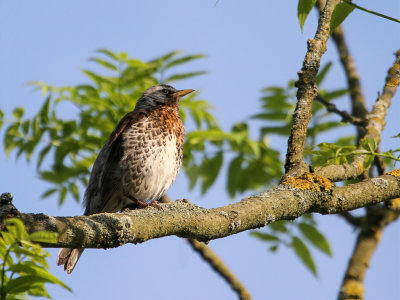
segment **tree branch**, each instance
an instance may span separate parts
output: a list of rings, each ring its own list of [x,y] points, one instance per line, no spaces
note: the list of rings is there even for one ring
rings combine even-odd
[[[378,208],[368,211],[367,215],[361,227],[353,253],[348,265],[341,287],[341,288],[338,298],[339,300],[352,299],[363,299],[364,289],[364,278],[366,270],[369,266],[371,258],[375,250],[381,239],[382,233],[386,226],[398,218],[399,214],[389,210],[382,206],[378,207]]]
[[[348,122],[354,125],[364,127],[368,124],[366,119],[362,119],[358,117],[354,116],[350,114],[346,111],[342,111],[338,109],[337,109],[336,105],[326,100],[318,94],[317,95],[315,99],[319,102],[323,104],[329,112],[335,113],[342,117],[342,122]]]
[[[141,243],[151,239],[172,235],[204,241],[220,238],[235,234],[246,230],[263,227],[278,220],[292,220],[308,213],[334,214],[378,203],[394,198],[400,197],[400,175],[384,175],[343,187],[334,187],[327,190],[322,187],[319,191],[315,185],[301,189],[282,184],[275,189],[256,196],[248,197],[237,203],[222,207],[211,209],[206,209],[190,203],[186,199],[167,204],[160,204],[163,209],[159,210],[152,208],[127,211],[118,214],[104,213],[88,216],[64,217],[55,217],[42,214],[29,214],[19,213],[15,215],[24,222],[29,232],[44,230],[59,233],[58,243],[44,246],[48,247],[81,248],[109,248],[116,247],[129,243]],[[11,204],[0,205],[0,220],[2,224],[5,216],[10,216]]]
[[[350,91],[351,105],[351,111],[352,115],[361,119],[365,119],[368,112],[365,98],[362,93],[360,78],[356,69],[354,61],[352,56],[348,48],[347,44],[345,40],[344,33],[341,26],[339,26],[332,32],[332,38],[339,52],[340,60],[345,71],[346,78],[348,87]],[[361,124],[363,125],[357,127],[358,139],[362,138],[365,134],[365,124]]]
[[[382,94],[378,98],[373,107],[372,112],[367,115],[368,124],[366,127],[366,133],[364,138],[373,139],[378,146],[381,138],[381,133],[385,125],[385,118],[387,114],[387,111],[391,104],[391,99],[394,95],[400,82],[400,49],[396,53],[396,58],[394,64],[389,68]],[[356,178],[364,172],[363,163],[365,155],[360,155],[354,159],[353,163],[349,164],[348,163],[340,165],[331,165],[323,167],[316,167],[313,171],[317,174],[328,178],[333,181],[338,181]],[[360,146],[358,150],[363,150]]]
[[[203,243],[193,239],[187,239],[193,250],[198,253],[205,262],[210,265],[212,269],[226,281],[229,285],[238,295],[239,299],[246,300],[251,299],[250,293],[246,290],[245,286],[241,283],[225,264],[212,249]],[[161,203],[171,203],[172,199],[167,195],[163,195],[159,201]]]
[[[293,123],[290,136],[288,142],[288,146],[285,165],[285,173],[292,176],[297,174],[299,175],[307,171],[303,163],[303,153],[306,142],[306,135],[309,122],[311,118],[311,108],[313,100],[317,94],[316,76],[318,72],[322,55],[325,53],[327,46],[326,46],[330,33],[330,22],[332,13],[335,6],[339,1],[337,0],[327,0],[325,7],[320,16],[317,31],[313,39],[308,40],[308,50],[304,59],[302,68],[298,73],[299,78],[295,85],[298,89],[296,96],[298,100],[293,116]]]
[[[344,69],[347,81],[347,85],[350,91],[351,105],[351,113],[353,116],[364,120],[368,112],[365,98],[362,93],[360,78],[356,69],[353,57],[352,56],[347,45],[342,27],[343,26],[339,26],[332,32],[332,38],[335,45],[338,51],[341,63]],[[362,138],[365,134],[365,125],[357,127],[358,140]],[[315,3],[320,13],[322,13],[323,8],[325,4],[325,0],[320,0]]]
[[[341,217],[344,219],[351,225],[356,228],[358,228],[362,225],[364,217],[356,217],[349,212],[344,212],[337,215]]]
[[[208,247],[203,243],[193,239],[188,239],[188,241],[198,254],[222,277],[223,277],[233,290],[237,292],[239,299],[244,300],[250,300],[251,296],[244,286],[236,277],[226,266],[222,260],[220,260],[218,256]]]

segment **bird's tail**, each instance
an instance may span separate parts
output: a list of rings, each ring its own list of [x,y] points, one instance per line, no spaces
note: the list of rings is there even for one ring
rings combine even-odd
[[[75,266],[78,261],[84,250],[84,248],[76,249],[65,248],[60,248],[56,263],[58,264],[56,265],[63,265],[64,270],[69,274],[72,272]]]

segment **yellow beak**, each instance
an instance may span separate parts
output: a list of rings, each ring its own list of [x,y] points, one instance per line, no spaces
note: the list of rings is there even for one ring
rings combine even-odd
[[[175,97],[179,97],[179,98],[184,96],[196,90],[190,89],[183,89],[185,90],[180,90],[176,92],[173,94]]]

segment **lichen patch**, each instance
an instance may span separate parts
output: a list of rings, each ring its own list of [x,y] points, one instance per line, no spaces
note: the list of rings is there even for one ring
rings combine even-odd
[[[302,190],[321,191],[326,191],[331,189],[332,188],[332,184],[330,180],[322,176],[315,174],[316,173],[305,172],[305,173],[299,176],[293,177],[287,177],[282,183],[282,184],[291,186],[291,187]]]
[[[398,177],[399,175],[400,177],[400,169],[394,169],[394,170],[387,172],[386,175],[390,175]]]

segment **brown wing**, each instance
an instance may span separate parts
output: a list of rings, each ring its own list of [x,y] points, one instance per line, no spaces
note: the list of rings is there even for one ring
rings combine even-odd
[[[124,116],[111,134],[107,142],[100,152],[93,166],[88,186],[86,190],[84,198],[85,214],[86,215],[103,212],[104,207],[112,207],[116,205],[106,205],[110,201],[118,201],[118,191],[121,191],[121,185],[122,171],[119,165],[120,160],[123,154],[122,139],[123,132],[130,126],[146,117],[148,115],[143,111],[133,111]]]

